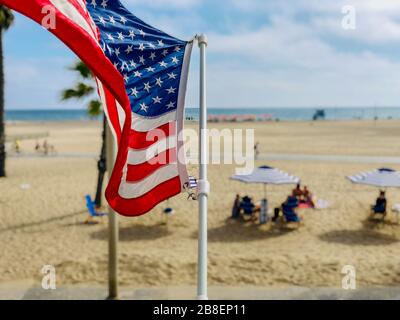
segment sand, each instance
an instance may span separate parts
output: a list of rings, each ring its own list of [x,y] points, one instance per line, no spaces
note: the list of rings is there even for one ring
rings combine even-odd
[[[299,230],[288,230],[280,226],[258,226],[251,223],[227,223],[235,193],[248,194],[257,199],[263,198],[262,186],[243,185],[229,180],[235,169],[233,165],[211,165],[209,174],[212,187],[209,215],[209,281],[211,286],[253,286],[279,288],[298,286],[340,288],[342,281],[342,267],[353,264],[357,271],[357,285],[364,287],[400,286],[400,226],[392,216],[384,224],[368,221],[368,209],[378,194],[375,188],[351,185],[344,177],[357,172],[377,168],[380,164],[319,162],[272,161],[268,163],[301,177],[317,196],[332,203],[329,209],[303,212],[304,224]],[[100,148],[100,124],[95,122],[59,123],[13,123],[7,125],[7,135],[48,134],[48,142],[55,146],[59,157],[9,158],[7,164],[8,179],[0,179],[0,283],[24,280],[40,283],[44,264],[56,266],[57,285],[104,285],[107,278],[107,219],[96,225],[83,225],[86,218],[84,194],[94,193],[96,180],[96,157]],[[167,226],[161,212],[165,205],[161,205],[146,216],[135,219],[120,218],[120,277],[122,285],[132,287],[161,287],[190,286],[196,283],[197,233],[197,203],[190,201],[183,195],[170,201],[169,205],[175,208],[176,214],[169,218]],[[216,128],[254,128],[263,154],[286,154],[384,156],[398,156],[400,145],[400,121],[350,121],[346,122],[295,123],[291,122],[248,124],[212,124]],[[292,187],[268,187],[268,196],[272,206],[280,205]],[[22,153],[33,153],[35,139],[21,141]],[[400,203],[400,191],[390,190],[387,195],[391,204]],[[197,169],[192,165],[189,170],[195,174]],[[400,165],[389,166],[400,170]],[[257,165],[267,164],[260,160]]]

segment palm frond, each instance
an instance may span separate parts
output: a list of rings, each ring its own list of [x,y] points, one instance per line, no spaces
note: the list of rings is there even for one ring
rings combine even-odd
[[[69,69],[73,71],[77,71],[83,79],[89,79],[93,78],[92,72],[91,71],[84,62],[83,62],[79,60],[72,66]]]
[[[73,99],[82,99],[87,97],[92,94],[95,90],[93,87],[81,82],[80,82],[73,88],[64,90],[61,95],[61,98],[63,101]]]
[[[100,101],[98,100],[91,100],[88,104],[87,110],[90,117],[98,117],[102,112],[102,106]]]
[[[11,10],[3,5],[0,5],[0,28],[7,30],[13,23],[14,21],[14,16]]]

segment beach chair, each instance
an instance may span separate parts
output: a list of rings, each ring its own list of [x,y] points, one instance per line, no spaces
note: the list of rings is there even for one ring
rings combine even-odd
[[[244,197],[240,205],[240,211],[243,212],[244,216],[251,216],[251,218],[254,218],[254,214],[255,206],[251,199],[248,197]]]
[[[296,206],[286,204],[282,206],[282,209],[283,215],[287,224],[296,224],[300,227],[301,219],[296,213],[295,210]]]
[[[385,219],[387,215],[387,209],[385,205],[379,205],[381,206],[373,205],[371,207],[371,215],[370,219],[373,220],[385,220]]]
[[[86,201],[86,206],[88,210],[89,214],[89,216],[85,223],[87,223],[91,222],[94,218],[101,217],[103,217],[107,215],[106,213],[100,213],[96,211],[94,200],[93,202],[90,195],[86,195],[85,197]]]

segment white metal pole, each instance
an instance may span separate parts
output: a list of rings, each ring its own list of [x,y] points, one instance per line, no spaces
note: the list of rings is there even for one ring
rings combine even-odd
[[[119,235],[118,216],[110,206],[108,211],[109,229],[109,249],[108,272],[108,299],[113,300],[117,300],[119,295],[118,292],[118,245]],[[107,167],[108,175],[110,179],[114,167],[116,150],[115,145],[114,138],[110,127],[108,124],[106,135]]]
[[[198,251],[198,300],[208,300],[207,275],[207,228],[208,230],[207,221],[208,199],[209,190],[210,188],[207,175],[208,152],[207,139],[207,115],[206,92],[206,57],[207,37],[203,34],[197,37],[197,38],[200,49],[200,123],[199,127],[200,131],[200,143],[199,147],[200,167],[198,188],[199,214],[199,228]]]

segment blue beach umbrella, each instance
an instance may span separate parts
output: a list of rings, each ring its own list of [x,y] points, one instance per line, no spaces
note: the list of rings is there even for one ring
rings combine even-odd
[[[347,177],[352,183],[357,184],[368,185],[377,187],[382,188],[400,188],[400,172],[390,169],[384,168],[379,169],[367,172],[363,172],[359,174]]]

